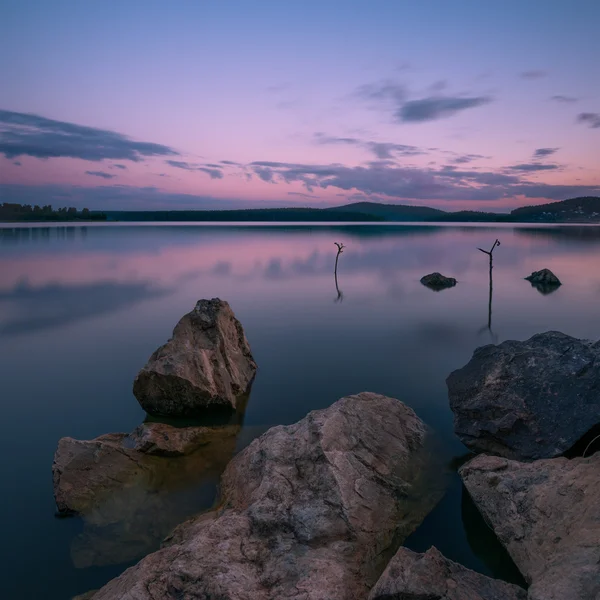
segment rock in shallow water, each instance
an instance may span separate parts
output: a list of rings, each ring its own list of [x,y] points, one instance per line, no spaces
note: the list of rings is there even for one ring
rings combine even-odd
[[[536,335],[524,342],[510,341],[478,348],[466,366],[451,373],[447,380],[451,408],[454,413],[454,426],[456,434],[470,449],[522,460],[556,457],[564,453],[600,422],[600,396],[598,385],[600,378],[600,343],[577,339],[559,332],[549,332]]]
[[[551,286],[560,286],[561,284],[560,280],[556,276],[553,272],[548,269],[542,269],[542,270],[533,272],[530,276],[524,278],[532,283],[532,285]]]
[[[588,458],[540,460],[530,463],[522,463],[498,457],[478,456],[463,466],[459,472],[468,491],[484,517],[508,551],[530,586],[529,600],[597,600],[600,596],[600,452]]]
[[[457,282],[455,278],[446,277],[437,272],[436,272],[423,276],[420,281],[422,284],[436,291],[455,286]]]
[[[445,558],[436,548],[432,547],[424,554],[416,553],[406,548],[400,548],[393,558],[369,595],[368,600],[526,600],[527,592],[520,587],[484,576]]]
[[[136,559],[156,549],[163,538],[178,524],[205,507],[202,498],[210,505],[220,476],[235,451],[239,425],[210,428],[192,427],[181,429],[158,423],[145,423],[130,434],[109,434],[85,441],[63,438],[59,441],[53,464],[54,493],[59,512],[78,512],[84,519],[84,531],[73,539],[71,550],[72,560],[77,568],[123,563]]]
[[[321,600],[363,600],[398,544],[416,527],[441,497],[444,481],[439,469],[431,480],[432,457],[426,443],[428,430],[412,410],[397,400],[369,393],[343,398],[325,410],[314,411],[295,425],[273,427],[233,459],[222,477],[222,508],[180,525],[169,538],[165,548],[150,555],[99,590],[93,600],[203,598],[227,600],[282,600],[286,599]]]
[[[133,391],[143,409],[150,414],[177,417],[196,416],[212,409],[235,409],[239,398],[248,392],[257,368],[242,327],[227,302],[217,298],[210,300],[199,300],[193,311],[184,316],[175,327],[172,338],[153,353],[145,367],[139,372],[134,382]]]

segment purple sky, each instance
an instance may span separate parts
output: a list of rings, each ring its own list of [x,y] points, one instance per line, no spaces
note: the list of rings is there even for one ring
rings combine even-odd
[[[0,9],[0,200],[43,204],[87,206],[94,209],[221,208],[286,205],[317,206],[365,200],[429,205],[441,208],[505,211],[520,205],[584,195],[600,195],[600,79],[598,75],[600,4],[597,0],[530,0],[522,2],[363,0],[193,1],[1,0]]]

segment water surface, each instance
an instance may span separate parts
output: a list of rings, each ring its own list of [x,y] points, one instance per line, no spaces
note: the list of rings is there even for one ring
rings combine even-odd
[[[435,431],[451,464],[459,464],[467,451],[453,435],[445,379],[450,372],[466,363],[477,346],[507,339],[525,339],[538,332],[556,329],[578,337],[600,339],[600,227],[432,226],[380,225],[303,226],[106,224],[94,226],[0,227],[0,385],[4,426],[0,446],[4,486],[0,500],[3,528],[0,586],[3,598],[63,600],[101,585],[158,545],[163,529],[147,526],[149,513],[137,513],[129,519],[93,527],[79,519],[55,519],[51,475],[52,456],[60,436],[88,439],[107,432],[130,431],[146,418],[131,392],[133,378],[155,348],[167,340],[177,320],[201,298],[221,297],[228,300],[245,329],[259,368],[235,446],[237,450],[270,425],[295,422],[310,410],[325,407],[345,395],[367,390],[394,396],[408,403]],[[449,557],[486,574],[518,580],[515,570],[471,505],[456,475],[443,501],[406,543],[419,551],[434,544]],[[157,510],[175,521],[212,504],[221,467],[218,460],[205,472],[179,477]],[[544,295],[522,278],[543,267],[552,269],[565,285]],[[419,284],[420,277],[434,270],[459,279],[457,287],[436,293]],[[489,324],[488,260],[476,247],[489,248],[498,236],[502,245],[494,251],[494,293]],[[336,250],[333,242],[344,242],[336,290],[333,272]]]

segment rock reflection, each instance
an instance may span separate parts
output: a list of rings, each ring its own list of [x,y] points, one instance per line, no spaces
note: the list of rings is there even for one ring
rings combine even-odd
[[[74,458],[79,464],[71,468],[71,482],[65,482],[65,486],[77,483],[78,474],[73,472],[77,469],[84,471],[85,482],[77,492],[78,511],[84,522],[84,531],[72,540],[71,557],[76,568],[111,565],[134,561],[159,548],[161,542],[175,526],[201,511],[210,508],[215,500],[218,482],[225,467],[235,453],[238,436],[242,427],[241,423],[202,429],[209,431],[203,444],[189,455],[170,457],[153,454],[146,449],[141,452],[129,448],[133,434],[110,434],[82,444],[91,444],[90,448]],[[99,440],[102,446],[94,447]]]

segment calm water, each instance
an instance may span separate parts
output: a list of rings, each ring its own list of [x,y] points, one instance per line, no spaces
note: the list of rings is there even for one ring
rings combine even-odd
[[[368,389],[405,400],[435,431],[447,450],[449,463],[459,463],[466,450],[454,437],[445,384],[446,375],[467,362],[476,346],[506,339],[521,339],[552,328],[579,337],[600,338],[600,229],[588,227],[539,228],[428,226],[145,226],[0,228],[0,387],[4,426],[0,437],[2,533],[0,581],[1,598],[63,600],[101,585],[157,546],[167,522],[154,528],[156,513],[145,505],[133,506],[130,517],[107,526],[93,526],[77,518],[55,519],[51,475],[52,457],[60,436],[88,439],[107,432],[130,431],[146,418],[131,392],[133,378],[155,348],[167,340],[177,320],[201,298],[221,297],[228,301],[243,324],[260,369],[248,403],[238,449],[270,425],[295,422],[312,409],[326,407],[340,397]],[[447,556],[484,573],[516,579],[514,569],[472,507],[456,475],[444,499],[406,544],[420,551],[435,543]],[[159,513],[176,521],[213,503],[219,468],[180,479],[166,497]],[[522,278],[543,267],[551,268],[565,283],[555,292],[544,296]],[[459,279],[457,287],[436,294],[418,283],[421,276],[436,270]],[[502,244],[495,252],[493,311],[488,329],[488,259],[475,248],[489,248],[497,236]],[[335,240],[347,245],[339,264],[340,299],[334,284]]]

